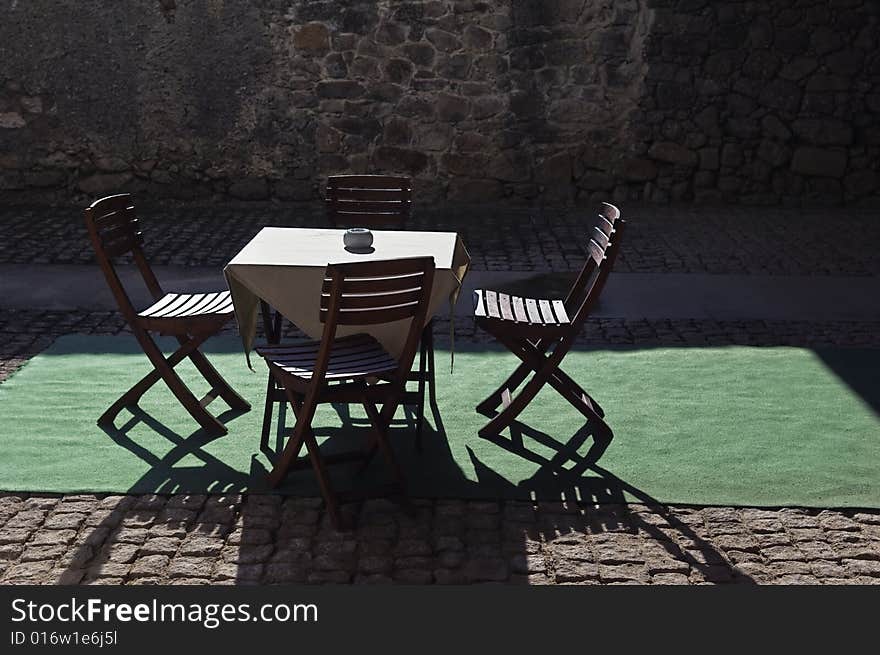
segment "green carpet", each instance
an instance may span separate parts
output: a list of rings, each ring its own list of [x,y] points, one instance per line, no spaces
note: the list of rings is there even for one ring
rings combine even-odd
[[[439,352],[438,398],[444,430],[426,430],[424,452],[416,453],[401,410],[391,437],[409,478],[411,495],[420,497],[578,499],[763,506],[880,507],[880,350],[812,350],[792,348],[667,348],[576,351],[569,354],[563,367],[601,402],[616,436],[594,466],[572,473],[594,442],[580,415],[552,390],[545,390],[522,415],[516,429],[491,442],[475,435],[486,419],[473,408],[516,365],[513,356],[497,349],[473,347],[456,352],[455,372],[450,376],[447,353]],[[213,339],[207,352],[219,369],[255,406],[251,412],[228,419],[229,435],[208,440],[161,383],[146,394],[136,415],[123,411],[110,434],[95,426],[95,420],[116,397],[149,369],[132,337],[64,336],[0,386],[0,490],[43,492],[181,492],[262,491],[269,460],[257,448],[266,380],[262,362],[255,359],[256,374],[247,369],[237,337]],[[363,413],[328,406],[316,417],[316,431],[328,450],[362,444],[364,432],[351,427],[363,424]],[[340,469],[336,474],[342,486],[364,484],[385,474],[380,457],[360,478]],[[282,492],[316,494],[310,471],[291,475]],[[187,380],[198,380],[188,363],[179,367]],[[220,399],[210,409],[229,412]]]

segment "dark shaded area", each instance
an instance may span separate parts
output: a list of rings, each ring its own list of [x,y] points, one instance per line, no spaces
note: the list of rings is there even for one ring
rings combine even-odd
[[[854,349],[840,349],[818,348],[813,351],[817,357],[858,395],[880,417],[880,371],[875,358],[870,356],[873,352]]]
[[[240,493],[247,490],[253,479],[259,479],[261,473],[266,473],[265,469],[260,470],[256,460],[249,476],[233,469],[203,450],[202,447],[220,437],[210,435],[202,428],[189,435],[181,435],[170,429],[154,417],[136,407],[130,407],[131,418],[119,427],[102,427],[105,433],[120,446],[127,449],[152,467],[146,475],[132,485],[130,492],[152,491],[156,493],[169,494],[192,492],[199,490],[208,493]],[[145,449],[128,436],[128,432],[139,423],[144,423],[175,446],[160,457]],[[226,424],[245,412],[227,410],[217,417]],[[183,467],[177,465],[179,461],[191,455],[202,461],[203,465]]]

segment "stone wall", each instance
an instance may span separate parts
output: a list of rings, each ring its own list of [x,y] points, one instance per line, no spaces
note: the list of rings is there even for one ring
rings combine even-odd
[[[711,1],[707,0],[353,0],[349,2],[301,0],[134,0],[110,3],[95,0],[0,0],[0,201],[59,200],[72,202],[122,189],[156,197],[305,200],[319,197],[321,178],[335,172],[398,172],[413,175],[419,199],[429,201],[579,204],[602,199],[749,203],[876,203],[880,195],[880,58],[878,52],[880,4],[872,0]]]

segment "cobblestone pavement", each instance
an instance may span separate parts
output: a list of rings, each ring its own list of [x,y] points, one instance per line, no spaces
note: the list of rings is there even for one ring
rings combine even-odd
[[[575,344],[581,346],[622,345],[657,346],[723,346],[728,345],[822,347],[859,347],[880,348],[880,321],[772,321],[750,320],[729,321],[688,319],[636,320],[611,318],[587,320]],[[0,383],[31,357],[46,348],[56,337],[70,333],[97,334],[116,334],[129,331],[118,312],[95,312],[4,309],[0,314]],[[456,343],[491,343],[491,337],[475,327],[472,320],[457,316],[454,327]],[[448,319],[435,319],[435,343],[437,348],[449,347],[450,328]],[[285,340],[302,336],[289,323],[285,322]],[[225,329],[226,334],[236,333],[233,326]],[[258,340],[262,328],[258,325]]]
[[[384,583],[634,584],[770,583],[789,584],[880,584],[880,511],[661,506],[654,504],[622,504],[621,490],[609,476],[600,504],[415,500],[415,513],[407,514],[388,501],[374,500],[345,506],[356,527],[345,533],[332,529],[319,499],[256,495],[205,496],[0,494],[0,584],[38,583],[147,584]],[[821,324],[791,321],[649,321],[593,320],[580,337],[583,344],[726,344],[880,347],[880,324],[839,322]],[[0,382],[60,333],[118,333],[124,325],[113,313],[9,311],[0,314]],[[474,339],[473,326],[456,324],[457,339]],[[442,344],[447,328],[441,325],[436,331]]]
[[[880,223],[874,211],[846,209],[798,210],[749,208],[643,207],[626,205],[623,210],[631,225],[615,269],[624,272],[674,272],[880,275]],[[488,207],[417,208],[411,227],[417,230],[458,230],[471,254],[474,270],[561,271],[580,269],[585,259],[583,232],[590,216],[589,211]],[[148,255],[153,263],[189,266],[223,266],[262,226],[326,226],[321,207],[311,204],[284,205],[253,203],[237,206],[226,203],[221,206],[145,208],[140,210]],[[79,207],[0,208],[0,263],[87,263],[93,260]]]
[[[341,533],[330,527],[319,500],[268,495],[232,496],[26,496],[0,495],[0,583],[135,584],[407,583],[639,584],[764,583],[797,584],[880,584],[880,513],[673,507],[605,504],[597,507],[568,506],[562,503],[417,501],[412,517],[388,501],[376,500],[346,508],[357,515],[357,529]]]

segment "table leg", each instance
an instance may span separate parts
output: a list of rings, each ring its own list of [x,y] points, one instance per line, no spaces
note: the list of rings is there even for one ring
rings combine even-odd
[[[268,344],[275,345],[281,342],[281,331],[283,318],[280,312],[275,311],[273,316],[273,311],[266,301],[260,300],[265,336]]]
[[[261,433],[261,450],[269,451],[269,440],[273,416],[273,404],[277,402],[280,389],[270,371],[268,379],[263,421]],[[280,312],[273,310],[266,301],[260,300],[265,337],[268,344],[275,345],[280,344],[282,333],[282,324],[283,318]]]

